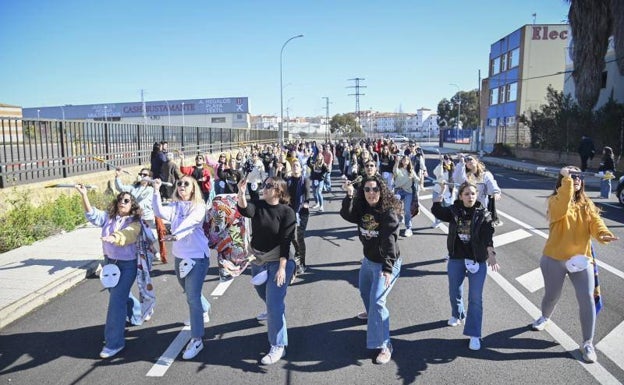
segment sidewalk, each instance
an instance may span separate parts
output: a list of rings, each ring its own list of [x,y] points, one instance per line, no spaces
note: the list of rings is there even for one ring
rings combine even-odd
[[[102,229],[88,225],[67,233],[57,235],[10,251],[0,255],[0,329],[69,289],[93,273],[103,259],[101,243],[99,239]]]
[[[0,329],[61,294],[94,273],[99,263],[103,261],[99,228],[89,225],[70,232],[62,234],[4,253],[0,255]],[[538,171],[539,164],[512,159],[491,157],[483,157],[482,159],[486,165],[495,165],[524,172],[543,175],[555,178],[559,172]],[[599,180],[588,180],[588,184],[593,190],[599,186]],[[430,154],[436,152],[436,148],[422,148]],[[455,150],[440,149],[442,153],[455,153]]]

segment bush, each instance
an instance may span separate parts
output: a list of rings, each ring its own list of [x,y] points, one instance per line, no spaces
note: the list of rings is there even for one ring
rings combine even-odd
[[[54,200],[37,207],[33,206],[28,195],[24,195],[8,202],[10,207],[5,214],[0,217],[0,253],[5,252],[66,231],[70,231],[81,225],[86,223],[81,200],[78,194],[67,195],[63,194]],[[100,193],[90,192],[89,196],[92,206],[105,209],[112,199],[110,195]]]

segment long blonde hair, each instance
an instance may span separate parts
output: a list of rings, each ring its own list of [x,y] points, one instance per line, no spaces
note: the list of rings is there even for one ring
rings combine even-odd
[[[203,195],[201,191],[198,183],[195,178],[185,175],[178,181],[189,181],[193,189],[189,200],[194,208],[199,205],[206,205],[203,199]],[[179,196],[177,186],[175,188],[172,200],[177,201],[183,201],[183,199]]]

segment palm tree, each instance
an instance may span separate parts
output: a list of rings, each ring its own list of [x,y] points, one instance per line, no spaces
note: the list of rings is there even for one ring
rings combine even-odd
[[[624,76],[624,0],[566,0],[571,4],[568,16],[574,41],[574,47],[571,54],[574,64],[573,76],[576,90],[576,97],[580,106],[588,110],[594,107],[598,99],[602,81],[602,75],[605,65],[604,58],[608,48],[608,40],[610,36],[614,36],[616,58],[620,74]]]

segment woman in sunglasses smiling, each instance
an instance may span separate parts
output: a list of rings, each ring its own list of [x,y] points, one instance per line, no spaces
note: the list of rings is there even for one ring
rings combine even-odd
[[[261,364],[268,365],[278,362],[285,354],[285,348],[288,344],[288,337],[285,313],[285,299],[288,284],[291,280],[295,269],[295,262],[290,257],[290,246],[294,235],[296,224],[296,214],[289,205],[289,196],[286,182],[280,178],[270,177],[264,183],[262,200],[247,202],[245,192],[248,180],[244,179],[239,182],[238,203],[238,209],[242,215],[251,218],[252,235],[251,244],[251,250],[256,258],[252,263],[252,276],[256,276],[266,269],[267,278],[265,283],[254,286],[266,305],[268,333],[268,337],[271,347],[269,353],[261,359]]]
[[[101,237],[105,264],[116,264],[120,271],[119,282],[113,287],[109,288],[109,302],[104,333],[105,345],[100,354],[100,358],[109,358],[120,352],[126,346],[124,337],[126,318],[141,317],[141,304],[135,299],[128,297],[137,275],[137,252],[136,241],[141,231],[141,209],[133,196],[127,192],[120,192],[105,212],[91,206],[87,193],[87,189],[79,183],[75,189],[80,193],[85,214],[88,221],[94,225],[102,228]]]
[[[393,349],[390,339],[389,322],[389,312],[386,306],[386,299],[400,273],[401,261],[397,240],[399,232],[399,224],[398,215],[401,209],[400,203],[388,189],[379,175],[364,177],[361,187],[356,190],[352,184],[347,183],[344,187],[348,193],[343,200],[340,215],[347,221],[358,225],[359,238],[363,246],[363,252],[364,256],[359,274],[359,291],[367,312],[358,314],[358,318],[367,320],[367,348],[380,350],[375,360],[379,365],[389,362]]]
[[[190,314],[191,338],[183,354],[183,359],[190,359],[194,357],[203,349],[204,323],[208,322],[208,312],[210,305],[202,295],[202,286],[209,267],[209,255],[208,240],[203,230],[203,225],[206,213],[206,208],[202,193],[197,182],[193,177],[184,175],[176,184],[172,202],[167,206],[163,206],[160,195],[154,192],[152,203],[155,215],[171,223],[171,234],[167,239],[173,241],[172,252],[175,257],[175,270],[179,283],[185,291]],[[154,182],[154,187],[157,192],[162,182],[157,178]],[[190,271],[180,268],[190,266]]]
[[[591,238],[595,239],[600,243],[605,244],[618,239],[606,226],[600,215],[600,211],[587,196],[584,189],[583,175],[578,167],[571,166],[561,168],[554,192],[548,198],[549,235],[540,260],[540,267],[544,282],[544,295],[541,305],[541,316],[533,322],[532,329],[539,331],[545,329],[548,324],[562,293],[563,285],[567,274],[572,284],[578,301],[583,341],[581,350],[584,361],[591,363],[596,362],[597,358],[593,343],[596,319],[596,310],[594,297],[595,281],[592,253]],[[569,260],[578,256],[586,257],[584,268],[571,272],[567,266]]]

